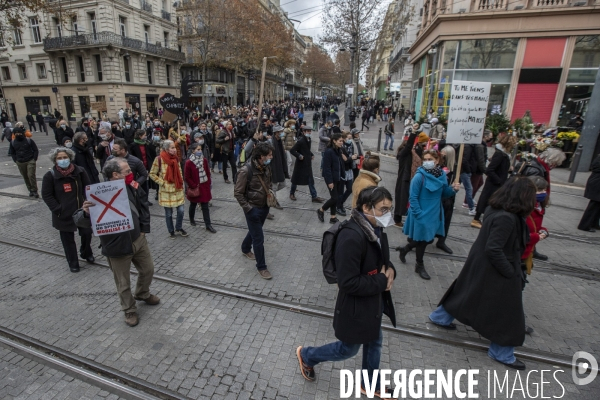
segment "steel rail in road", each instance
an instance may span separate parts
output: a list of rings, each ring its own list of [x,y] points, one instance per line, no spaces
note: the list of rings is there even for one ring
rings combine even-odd
[[[266,306],[323,318],[333,319],[333,313],[328,309],[304,305],[291,302],[248,293],[242,291],[230,289],[185,278],[181,278],[155,273],[153,278],[159,281],[221,296],[234,298]],[[488,351],[489,343],[483,340],[473,339],[447,333],[443,334],[435,331],[399,324],[395,327],[388,324],[382,324],[382,329],[392,333],[416,337],[459,347],[482,351]],[[573,367],[572,358],[559,354],[529,349],[515,349],[515,355],[524,359],[556,366]],[[64,254],[49,249],[45,249],[18,241],[0,238],[1,243],[55,256],[65,258]],[[109,268],[108,264],[97,261],[94,265]],[[137,275],[137,271],[131,271],[132,274]]]
[[[158,386],[115,369],[80,356],[58,347],[47,344],[21,333],[0,326],[0,346],[4,346],[26,358],[31,359],[53,369],[61,371],[68,375],[129,400],[187,400],[188,398],[168,389]]]

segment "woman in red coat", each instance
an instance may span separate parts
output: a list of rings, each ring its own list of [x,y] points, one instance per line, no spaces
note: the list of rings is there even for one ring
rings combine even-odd
[[[190,148],[191,152],[190,157],[185,161],[184,178],[188,187],[186,196],[190,202],[189,212],[190,222],[191,226],[196,226],[194,218],[198,203],[200,203],[206,229],[212,233],[217,233],[211,224],[208,203],[212,199],[211,190],[211,181],[209,164],[207,159],[203,156],[202,147],[199,143],[193,143]]]
[[[536,244],[548,237],[548,230],[543,225],[543,218],[545,214],[545,208],[548,202],[548,196],[547,191],[549,186],[547,181],[543,178],[539,176],[530,176],[529,179],[532,180],[536,188],[536,203],[535,207],[531,213],[526,219],[526,223],[529,229],[530,237],[528,242],[523,252],[521,259],[523,263],[528,264],[526,273],[531,274],[532,257]]]

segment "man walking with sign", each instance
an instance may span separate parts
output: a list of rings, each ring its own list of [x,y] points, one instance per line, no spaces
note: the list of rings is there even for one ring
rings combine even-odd
[[[133,178],[133,174],[125,158],[116,157],[105,162],[103,173],[108,181],[125,180],[127,194],[131,213],[132,229],[99,235],[102,246],[102,254],[107,257],[108,262],[113,273],[122,310],[125,314],[125,322],[132,327],[137,325],[139,321],[137,313],[136,300],[144,301],[147,305],[154,305],[159,304],[160,300],[156,295],[151,294],[149,289],[152,281],[154,270],[154,264],[145,235],[150,232],[150,215],[145,193]],[[91,228],[90,208],[97,205],[103,209],[100,219],[110,210],[122,215],[124,210],[115,210],[113,204],[114,198],[118,197],[118,193],[114,193],[113,200],[106,203],[100,202],[85,201],[82,207],[73,216],[76,225],[85,228]],[[134,296],[132,296],[130,281],[130,266],[132,262],[139,273]]]

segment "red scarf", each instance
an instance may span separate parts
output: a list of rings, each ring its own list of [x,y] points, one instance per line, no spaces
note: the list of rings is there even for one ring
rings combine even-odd
[[[161,153],[161,160],[167,165],[166,174],[165,172],[164,180],[170,183],[174,183],[177,190],[184,188],[183,187],[183,180],[181,174],[179,170],[179,163],[178,159],[176,155],[174,156],[163,150]]]
[[[56,169],[63,177],[66,177],[72,174],[75,168],[75,165],[71,162],[67,168],[65,169],[60,168],[57,164]]]

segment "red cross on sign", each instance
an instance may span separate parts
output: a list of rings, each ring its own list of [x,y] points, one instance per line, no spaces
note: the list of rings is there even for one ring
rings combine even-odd
[[[126,217],[126,215],[118,210],[112,206],[112,204],[123,190],[124,189],[120,189],[111,199],[108,203],[105,202],[94,195],[92,194],[91,196],[92,198],[105,206],[97,221],[99,223],[109,209],[113,210],[116,213],[124,217]]]

